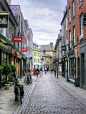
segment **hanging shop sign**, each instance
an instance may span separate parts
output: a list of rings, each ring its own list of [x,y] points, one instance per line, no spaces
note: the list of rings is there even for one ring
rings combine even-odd
[[[27,52],[27,48],[21,48],[21,52]]]
[[[20,53],[17,57],[21,59],[22,59],[22,57]]]
[[[57,58],[56,57],[55,62],[59,62],[59,59]]]
[[[13,38],[13,42],[23,42],[23,37],[18,37],[14,36]]]
[[[16,53],[15,49],[12,48],[11,52],[14,56]]]
[[[0,28],[7,28],[8,27],[8,23],[9,13],[6,11],[0,11]]]
[[[64,51],[66,51],[66,46],[61,46],[61,50]]]

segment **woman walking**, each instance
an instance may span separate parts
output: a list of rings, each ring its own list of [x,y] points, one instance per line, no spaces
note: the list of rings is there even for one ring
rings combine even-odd
[[[47,68],[45,66],[45,73],[46,75]]]
[[[43,75],[42,66],[40,69],[40,76]]]

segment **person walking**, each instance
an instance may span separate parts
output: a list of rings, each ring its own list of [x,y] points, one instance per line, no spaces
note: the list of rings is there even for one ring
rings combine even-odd
[[[37,76],[38,78],[39,69],[37,67],[36,72],[37,72]]]
[[[47,71],[47,67],[45,67],[45,75]]]
[[[40,76],[43,75],[42,66],[40,69]]]

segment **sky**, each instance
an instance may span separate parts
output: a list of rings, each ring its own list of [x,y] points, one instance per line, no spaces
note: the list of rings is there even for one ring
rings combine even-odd
[[[61,22],[63,17],[63,10],[65,10],[65,6],[67,5],[67,0],[11,0],[11,5],[20,5],[21,11],[23,14],[25,20],[28,20],[29,28],[31,28],[33,33],[33,39],[34,43],[37,43],[39,45],[45,45],[51,43],[49,42],[53,42],[54,46],[55,45],[56,41],[57,38],[59,33],[60,33],[61,26]]]

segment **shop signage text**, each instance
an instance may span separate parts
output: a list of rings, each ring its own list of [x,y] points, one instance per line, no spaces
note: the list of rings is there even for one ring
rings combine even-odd
[[[23,42],[23,37],[18,37],[14,36],[13,38],[13,42]]]
[[[27,52],[27,48],[21,48],[21,52]]]
[[[3,43],[7,43],[4,39],[0,38],[0,46],[6,49],[8,49],[8,47]]]
[[[56,57],[55,62],[59,62],[59,59],[57,58]]]
[[[0,28],[7,28],[8,24],[8,19],[9,13],[5,11],[0,11]]]
[[[66,46],[63,46],[61,47],[62,51],[66,51]]]

